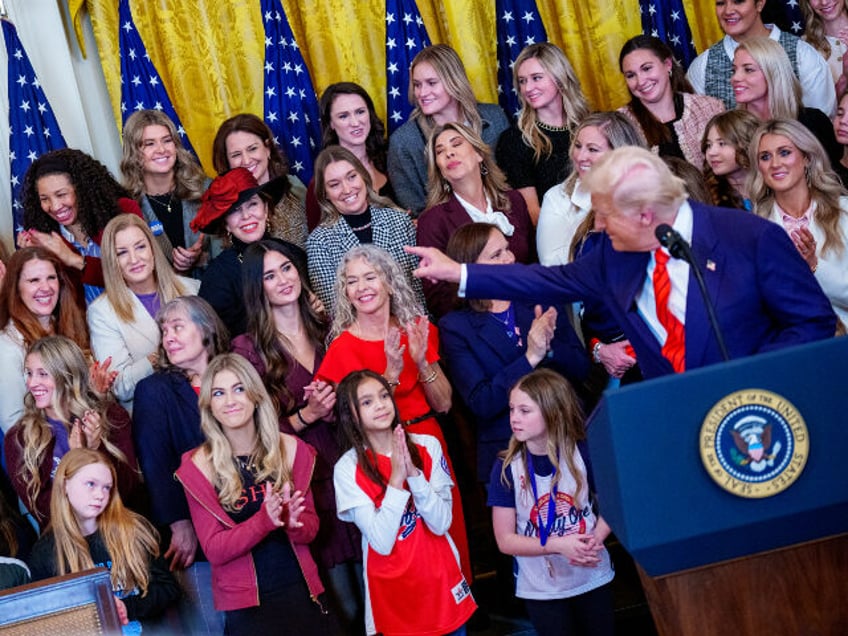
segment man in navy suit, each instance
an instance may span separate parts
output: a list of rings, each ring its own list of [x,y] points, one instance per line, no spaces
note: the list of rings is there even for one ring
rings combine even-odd
[[[689,264],[672,258],[665,267],[670,281],[669,300],[658,309],[654,281],[658,250],[663,251],[654,233],[660,224],[669,224],[691,244],[694,257],[702,270],[731,359],[834,336],[837,318],[814,276],[781,227],[754,215],[688,202],[683,181],[672,175],[663,161],[648,151],[628,146],[608,153],[590,172],[583,184],[591,192],[597,227],[607,233],[599,246],[577,262],[557,267],[510,265],[460,265],[432,248],[407,248],[422,259],[416,276],[460,283],[460,292],[471,298],[523,299],[550,303],[594,298],[603,301],[635,349],[643,375],[648,379],[674,372],[675,368],[662,351],[669,334],[659,314],[671,313],[682,324],[685,337],[685,370],[720,362],[723,358],[708,321],[708,314]]]

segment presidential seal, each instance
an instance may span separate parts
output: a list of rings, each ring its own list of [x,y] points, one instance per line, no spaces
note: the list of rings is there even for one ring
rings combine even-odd
[[[714,405],[705,418],[700,431],[700,453],[703,464],[711,478],[723,489],[735,495],[747,498],[762,498],[775,495],[788,488],[800,475],[807,461],[809,446],[808,430],[802,416],[794,405],[780,395],[760,389],[746,389],[727,395]]]

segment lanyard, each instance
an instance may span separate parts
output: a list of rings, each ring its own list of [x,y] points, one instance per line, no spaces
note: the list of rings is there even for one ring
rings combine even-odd
[[[529,478],[533,494],[536,507],[539,512],[539,523],[538,525],[541,545],[545,546],[554,524],[556,513],[557,484],[553,482],[550,494],[546,518],[544,524],[542,522],[536,483],[532,455],[531,453],[527,452],[527,459]]]

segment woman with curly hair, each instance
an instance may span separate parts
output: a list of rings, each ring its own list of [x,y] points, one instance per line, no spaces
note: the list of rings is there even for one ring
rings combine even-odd
[[[290,636],[311,633],[333,636],[339,633],[335,615],[322,607],[324,590],[308,544],[316,537],[319,524],[310,487],[311,476],[315,466],[315,451],[298,437],[280,432],[276,410],[255,369],[241,355],[225,354],[213,359],[203,375],[199,399],[204,443],[184,453],[176,477],[183,486],[200,543],[212,566],[212,590],[216,609],[225,613],[226,634],[278,633]]]
[[[26,350],[38,340],[49,335],[64,335],[79,345],[84,351],[88,350],[89,340],[84,313],[79,306],[74,289],[61,262],[52,252],[42,247],[28,247],[16,251],[9,260],[7,272],[0,291],[0,379],[4,394],[0,403],[0,428],[5,433],[17,422],[23,412],[24,400],[27,391],[23,371]]]
[[[270,211],[268,219],[268,230],[271,236],[304,248],[308,231],[305,210],[306,187],[300,179],[290,173],[287,158],[274,140],[273,133],[263,120],[252,114],[242,113],[225,120],[219,128],[213,142],[213,165],[219,176],[236,167],[246,167],[261,186],[281,178],[281,194],[275,205]]]
[[[711,196],[711,204],[715,206],[751,210],[752,205],[747,188],[747,181],[751,165],[748,158],[748,148],[750,141],[760,122],[753,114],[741,109],[734,109],[715,116],[707,123],[702,141],[702,151],[705,155],[704,178]]]
[[[802,39],[814,47],[826,60],[832,74],[837,96],[842,95],[848,87],[848,77],[845,73],[848,62],[848,2],[844,0],[800,0],[800,5],[805,21],[805,27]]]
[[[551,43],[545,42],[530,45],[522,50],[513,65],[513,82],[517,88],[521,106],[517,123],[505,131],[498,141],[496,154],[498,165],[504,170],[509,184],[523,196],[534,225],[537,221],[543,196],[554,185],[563,181],[570,170],[569,150],[574,129],[589,112],[589,106],[573,68],[562,50]]]
[[[760,127],[753,136],[749,151],[749,161],[758,168],[752,172],[749,189],[757,214],[783,226],[803,259],[807,262],[842,323],[848,326],[848,197],[830,166],[827,156],[819,140],[802,124],[793,120],[773,120]]]
[[[704,126],[711,117],[725,110],[724,104],[717,98],[695,94],[680,65],[674,58],[671,49],[658,38],[647,35],[637,35],[626,42],[620,51],[619,65],[631,95],[630,103],[618,110],[634,123],[647,140],[648,146],[657,150],[660,156],[671,156],[685,159],[699,170],[703,169],[704,159],[700,146]]]
[[[124,499],[138,506],[141,495],[141,482],[132,439],[130,415],[115,402],[102,399],[90,385],[88,366],[82,351],[74,342],[63,336],[49,336],[39,340],[28,348],[23,371],[27,387],[24,415],[8,432],[4,446],[7,468],[17,494],[43,529],[49,520],[53,475],[60,460],[71,448],[101,449],[113,463],[119,476],[117,485]]]
[[[473,222],[488,223],[498,227],[507,239],[517,262],[526,263],[536,262],[535,231],[524,199],[518,191],[510,190],[503,173],[495,163],[490,149],[479,136],[463,124],[451,122],[436,127],[427,144],[427,158],[429,174],[427,209],[420,216],[417,228],[417,244],[445,249],[452,234],[460,227]],[[423,280],[422,284],[429,311],[437,320],[453,308],[454,293],[450,285]]]
[[[159,555],[158,534],[146,518],[124,507],[120,491],[114,487],[119,478],[109,457],[97,450],[80,448],[70,450],[58,465],[51,501],[51,526],[35,545],[30,560],[34,580],[89,570],[95,567],[105,567],[110,571],[112,588],[119,616],[124,624],[131,624],[126,633],[140,633],[148,621],[156,618],[180,596],[179,588],[165,561]]]
[[[495,146],[502,132],[508,128],[509,123],[503,110],[496,104],[479,103],[474,94],[461,59],[455,50],[443,43],[423,48],[411,62],[408,101],[415,106],[408,120],[393,132],[390,138],[388,156],[388,173],[398,203],[417,217],[425,207],[427,192],[427,167],[424,159],[426,142],[435,126],[454,121],[465,123],[491,147]]]
[[[316,375],[318,379],[330,382],[335,386],[350,372],[368,368],[383,375],[393,388],[400,418],[407,431],[435,436],[440,441],[444,455],[448,457],[447,445],[436,415],[447,413],[451,406],[451,386],[439,363],[439,341],[437,328],[431,324],[396,260],[385,250],[370,244],[353,247],[344,256],[337,270],[335,286],[338,301],[329,336],[330,344]],[[458,489],[455,485],[453,491],[454,520],[451,533],[459,548],[466,577],[472,580],[464,518]]]
[[[404,246],[416,244],[416,229],[408,214],[394,208],[392,202],[375,193],[369,172],[350,150],[339,146],[329,146],[320,152],[315,163],[315,178],[316,196],[322,211],[322,223],[312,231],[307,241],[308,266],[312,287],[330,314],[337,300],[334,283],[339,263],[350,248],[361,244],[372,243],[390,252],[403,269],[409,284],[422,302],[421,282],[412,275],[417,260],[404,251]]]
[[[132,113],[123,126],[123,154],[120,166],[123,177],[123,185],[139,203],[145,220],[151,228],[159,245],[177,272],[191,274],[202,270],[208,259],[220,252],[220,245],[212,245],[202,234],[192,231],[189,225],[196,213],[203,193],[210,183],[198,162],[183,145],[173,122],[165,113],[155,110],[143,110]]]
[[[24,230],[18,236],[18,247],[41,246],[53,252],[72,276],[83,285],[86,304],[92,302],[103,290],[104,283],[100,258],[100,245],[103,230],[110,219],[123,212],[142,216],[139,206],[101,163],[81,151],[73,149],[62,149],[46,153],[32,163],[24,178],[21,197],[24,210],[23,220]]]
[[[322,147],[338,145],[350,150],[360,161],[369,173],[375,190],[382,196],[391,200],[395,196],[386,174],[386,156],[388,144],[385,133],[385,126],[376,113],[372,99],[365,89],[352,82],[341,82],[329,85],[323,93],[319,104],[322,133]],[[307,188],[306,211],[310,232],[321,221],[321,212],[315,194],[314,179]]]

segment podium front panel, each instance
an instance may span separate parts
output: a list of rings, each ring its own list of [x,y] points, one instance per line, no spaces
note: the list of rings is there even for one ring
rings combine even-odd
[[[630,553],[649,575],[656,576],[761,552],[848,531],[848,336],[742,359],[653,380],[608,392],[589,420],[589,444],[601,512]],[[758,499],[744,498],[724,490],[710,477],[701,460],[699,435],[703,421],[715,404],[730,394],[745,389],[765,390],[778,394],[793,404],[805,421],[809,437],[807,462],[796,481],[781,493]]]

